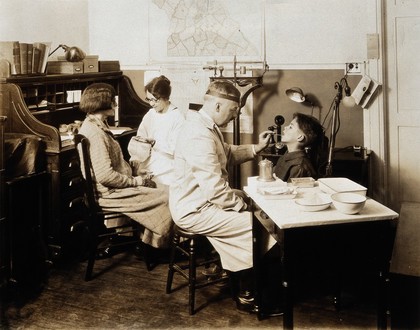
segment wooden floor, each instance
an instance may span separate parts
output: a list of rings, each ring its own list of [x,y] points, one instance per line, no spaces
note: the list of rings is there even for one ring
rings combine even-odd
[[[151,271],[147,271],[144,262],[138,259],[131,253],[124,253],[109,259],[99,260],[95,266],[95,271],[106,270],[90,282],[85,282],[83,278],[86,264],[76,260],[54,265],[50,270],[48,280],[42,288],[31,296],[28,290],[23,290],[13,299],[3,299],[1,321],[2,329],[163,329],[189,329],[238,328],[245,329],[282,327],[282,317],[269,318],[259,321],[255,315],[248,315],[238,313],[228,292],[214,287],[203,288],[198,291],[196,299],[199,310],[194,316],[189,316],[187,304],[188,295],[186,286],[170,294],[165,294],[165,287],[167,271],[167,264],[161,264]],[[296,329],[376,329],[376,317],[375,302],[371,295],[344,292],[344,307],[339,313],[333,308],[331,294],[308,290],[297,294],[294,316]],[[178,286],[184,283],[184,279],[175,275],[174,285]]]

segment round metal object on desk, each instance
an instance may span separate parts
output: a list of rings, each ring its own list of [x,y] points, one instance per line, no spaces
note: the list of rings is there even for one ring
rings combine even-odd
[[[275,179],[273,176],[273,164],[270,160],[264,159],[259,162],[259,176],[257,179],[257,180],[266,182],[275,181]]]

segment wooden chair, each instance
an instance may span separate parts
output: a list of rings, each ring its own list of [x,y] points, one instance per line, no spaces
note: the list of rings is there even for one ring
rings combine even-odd
[[[84,201],[87,210],[88,250],[88,262],[85,277],[86,282],[93,278],[92,274],[95,262],[100,252],[106,252],[112,250],[123,251],[128,246],[138,247],[142,243],[139,237],[141,232],[144,228],[137,222],[121,213],[117,212],[104,211],[98,203],[95,184],[92,177],[93,173],[89,151],[89,140],[84,136],[78,133],[74,137],[74,141],[79,154],[84,173]],[[147,252],[148,248],[145,243],[143,247],[144,257],[148,271],[152,269],[152,264],[149,259],[149,255]]]
[[[200,281],[197,277],[197,268],[201,266],[208,267],[220,262],[220,258],[218,254],[212,254],[200,249],[204,240],[208,247],[210,244],[205,236],[188,232],[175,225],[174,228],[174,235],[171,250],[171,254],[168,269],[168,274],[166,288],[166,293],[168,294],[172,292],[172,285],[174,274],[177,273],[186,279],[188,283],[189,295],[189,314],[192,315],[195,313],[195,290],[204,287],[225,281],[227,278],[222,276],[211,278],[203,277]],[[183,261],[182,256],[189,258],[187,262]]]

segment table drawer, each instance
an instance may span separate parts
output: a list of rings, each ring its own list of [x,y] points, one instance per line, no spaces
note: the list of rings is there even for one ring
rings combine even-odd
[[[264,226],[265,230],[279,242],[282,238],[282,234],[280,228],[278,228],[275,224],[265,212],[260,209],[256,211],[254,211],[254,215],[263,226]]]

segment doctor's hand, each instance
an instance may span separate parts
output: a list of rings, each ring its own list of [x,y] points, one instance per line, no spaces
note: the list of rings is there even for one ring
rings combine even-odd
[[[273,131],[267,130],[268,131],[263,131],[263,132],[259,134],[259,143],[255,145],[255,152],[258,153],[267,148],[270,142],[271,138],[274,133]]]

